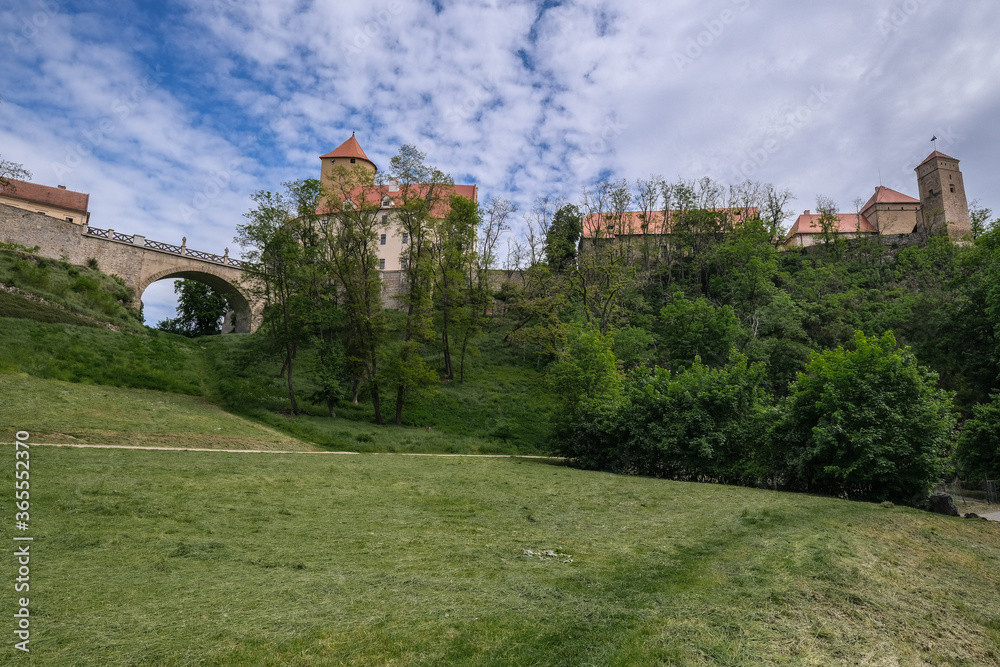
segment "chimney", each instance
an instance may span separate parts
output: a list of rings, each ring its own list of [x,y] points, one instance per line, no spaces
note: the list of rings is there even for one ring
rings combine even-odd
[[[811,213],[811,211],[809,210],[805,210],[804,213],[804,215],[810,215]]]
[[[58,189],[65,190],[67,189],[65,185],[57,185]]]
[[[398,193],[400,189],[399,184],[399,179],[389,179],[389,187],[388,191],[391,193]]]

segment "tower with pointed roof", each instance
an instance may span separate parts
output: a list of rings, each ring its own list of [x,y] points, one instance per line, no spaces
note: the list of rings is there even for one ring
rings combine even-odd
[[[916,169],[922,212],[922,221],[924,232],[930,232],[936,230],[947,224],[947,231],[950,236],[959,238],[971,233],[971,224],[967,199],[962,174],[959,168],[959,160],[934,150]]]
[[[372,182],[379,168],[366,155],[352,132],[352,136],[346,141],[328,154],[320,156],[321,162],[321,184],[325,189],[335,190],[334,168],[341,166],[351,170],[359,165],[371,172]]]

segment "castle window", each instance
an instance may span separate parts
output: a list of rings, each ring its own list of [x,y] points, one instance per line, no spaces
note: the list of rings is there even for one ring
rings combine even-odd
[[[386,261],[384,258],[379,260],[379,267],[382,271],[383,270],[385,269],[385,265]]]
[[[73,223],[73,218],[71,217],[67,217],[66,216],[65,221]]]
[[[386,245],[387,239],[387,235],[385,234],[381,234],[380,239],[380,245]]]
[[[383,224],[388,224],[388,215],[384,215],[383,214],[382,219]]]
[[[381,205],[383,208],[387,208],[392,207],[393,203],[392,199],[388,196],[384,196],[382,199]]]
[[[350,161],[351,164],[355,164],[356,163],[356,159],[355,158],[351,158]]]
[[[408,244],[408,233],[403,232],[402,237],[402,244]]]
[[[952,185],[950,187],[950,192],[954,193],[955,191],[955,187],[956,186]]]
[[[401,258],[400,263],[401,261],[401,268],[403,269],[407,269],[408,267],[408,260],[405,258]]]

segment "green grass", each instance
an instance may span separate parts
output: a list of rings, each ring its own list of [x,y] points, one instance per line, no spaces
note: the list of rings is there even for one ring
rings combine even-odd
[[[76,323],[69,318],[57,319],[54,310],[72,314],[94,327],[108,323],[124,330],[142,331],[144,327],[138,311],[127,306],[135,296],[121,279],[90,268],[50,259],[12,248],[8,243],[0,251],[0,283],[14,287],[48,301],[47,308],[40,308],[36,301],[34,305],[27,299],[6,298],[0,301],[0,314],[5,317],[19,317],[43,321]]]
[[[123,387],[155,389],[200,396],[204,379],[202,345],[180,336],[151,331],[147,336],[64,324],[49,324],[22,319],[0,318],[0,339],[5,343],[0,348],[0,373],[24,373],[42,378]]]
[[[757,490],[614,476],[519,459],[493,459],[78,450],[35,447],[31,451],[33,537],[31,568],[32,660],[46,665],[587,665],[829,665],[834,664],[987,665],[1000,663],[1000,533],[997,524],[942,517],[912,510]],[[10,445],[3,447],[3,488],[11,489],[14,455]],[[20,664],[9,640],[0,649],[0,663]],[[5,557],[0,576],[12,582],[15,562]],[[4,505],[4,523],[12,530],[11,507]]]
[[[36,442],[105,445],[309,451],[318,449],[276,430],[228,413],[200,398],[156,391],[131,389],[41,379],[25,375],[0,375],[0,395],[6,397],[5,408],[0,414],[0,429],[5,432],[28,430]]]

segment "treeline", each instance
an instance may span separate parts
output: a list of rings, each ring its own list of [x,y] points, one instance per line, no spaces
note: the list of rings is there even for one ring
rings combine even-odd
[[[298,347],[314,345],[311,400],[326,402],[331,416],[338,401],[367,399],[381,424],[383,393],[394,397],[395,422],[401,424],[407,397],[445,380],[462,379],[465,357],[483,331],[491,329],[543,366],[562,399],[551,445],[585,466],[625,472],[819,491],[843,496],[908,502],[946,475],[995,477],[1000,470],[997,328],[1000,324],[1000,232],[990,227],[988,210],[973,210],[975,237],[959,245],[943,234],[899,241],[887,236],[845,240],[830,233],[815,248],[781,248],[792,194],[755,182],[726,188],[710,180],[669,182],[656,177],[634,183],[605,182],[588,189],[578,203],[540,199],[526,215],[526,235],[505,235],[515,209],[507,200],[493,200],[484,208],[454,195],[450,178],[424,163],[424,155],[405,145],[384,174],[342,169],[335,176],[336,192],[323,192],[316,180],[291,183],[282,194],[258,193],[239,238],[266,306],[262,331],[283,359],[292,411],[298,411],[293,378]],[[377,250],[388,223],[409,238],[401,257],[405,281],[395,310],[384,308]],[[380,202],[390,178],[398,183],[391,223],[384,220]],[[820,209],[835,209],[821,197]]]
[[[554,442],[561,452],[588,467],[668,477],[805,489],[849,497],[909,502],[945,476],[994,477],[1000,469],[1000,406],[997,400],[1000,311],[1000,232],[983,223],[991,213],[976,208],[976,237],[958,245],[944,234],[905,239],[874,237],[848,240],[829,233],[818,247],[784,250],[779,245],[790,196],[769,186],[749,183],[726,189],[710,181],[668,183],[656,178],[636,184],[605,183],[586,193],[580,205],[535,208],[527,238],[515,252],[530,258],[527,267],[507,266],[522,279],[509,284],[499,298],[511,327],[509,340],[531,346],[552,361],[551,377],[564,403]]]

